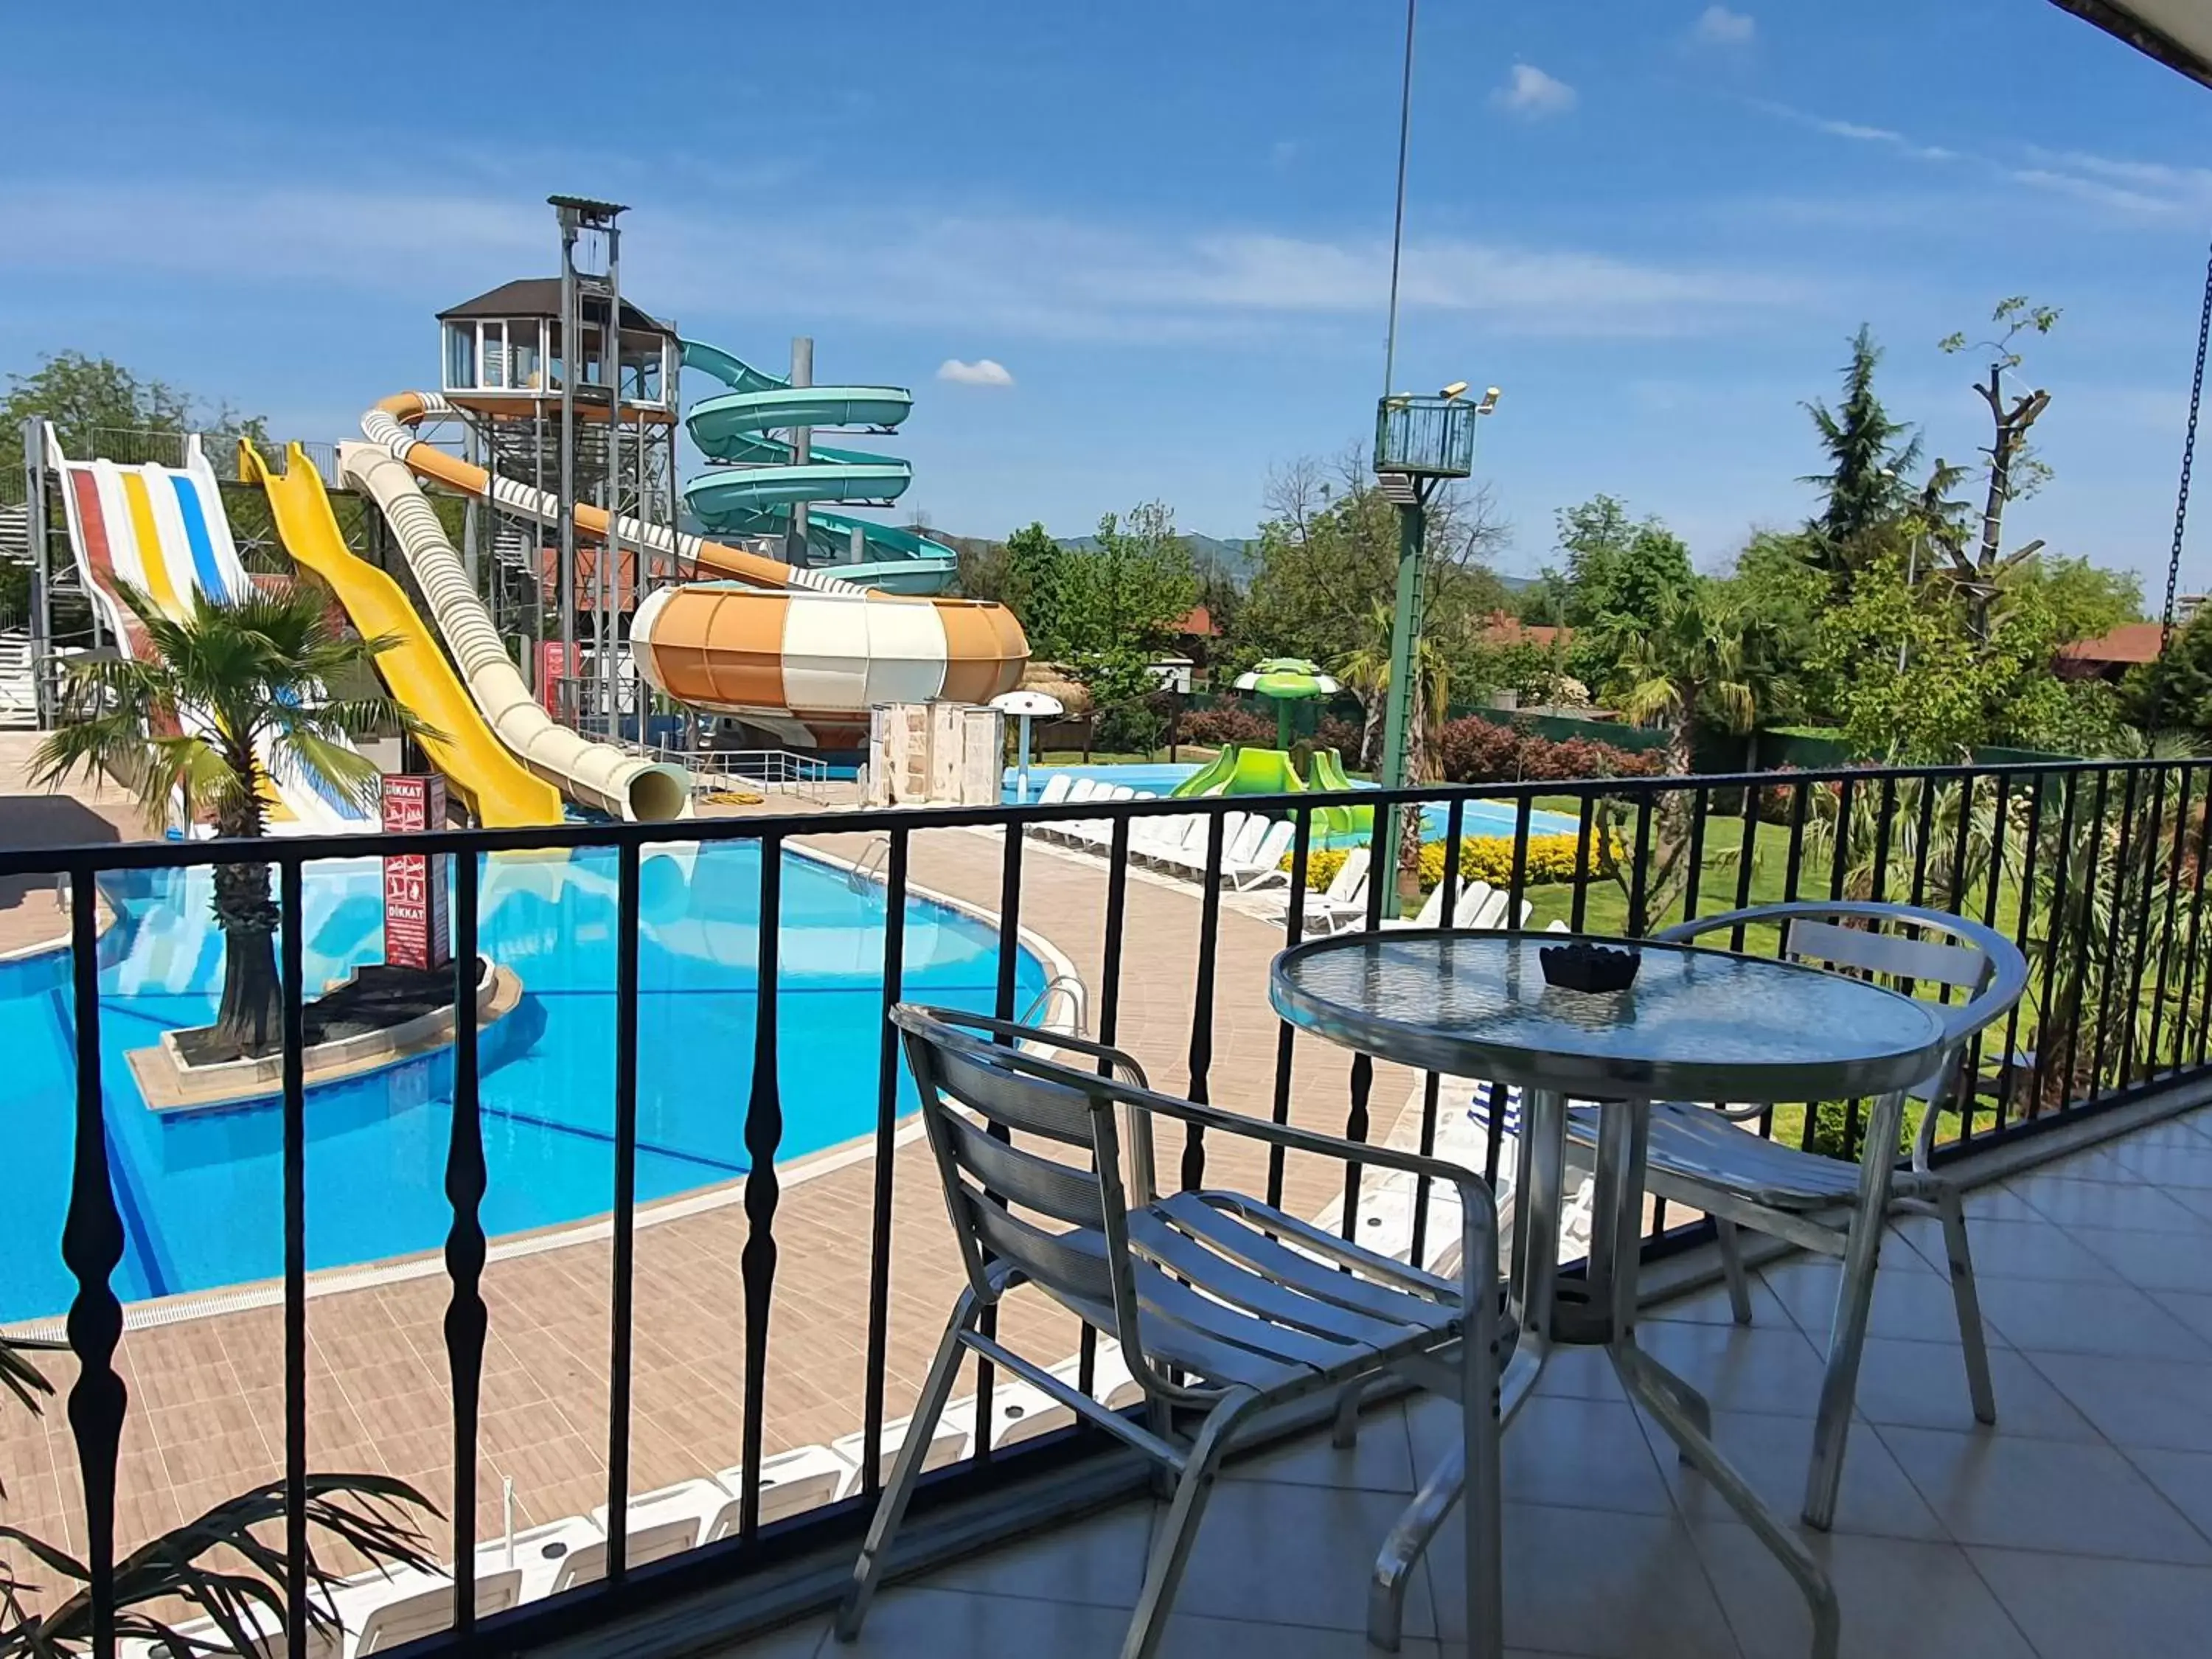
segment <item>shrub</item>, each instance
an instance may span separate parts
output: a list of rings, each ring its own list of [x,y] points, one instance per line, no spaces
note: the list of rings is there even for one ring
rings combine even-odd
[[[1594,876],[1601,830],[1594,826],[1590,860],[1577,875],[1576,857],[1578,838],[1576,835],[1531,836],[1528,847],[1523,884],[1530,886],[1571,882]],[[1462,839],[1460,865],[1462,881],[1482,880],[1495,887],[1508,888],[1512,881],[1513,836],[1473,836]],[[1308,854],[1307,884],[1316,890],[1327,888],[1341,868],[1346,855],[1341,848],[1315,848]],[[1442,882],[1446,849],[1442,841],[1424,842],[1419,854],[1420,885],[1425,893]],[[1291,855],[1285,854],[1279,867],[1287,872],[1291,868]]]
[[[1325,714],[1317,721],[1315,739],[1316,748],[1334,749],[1346,769],[1358,768],[1364,758],[1361,752],[1364,733],[1359,723]]]
[[[1440,733],[1437,758],[1446,780],[1457,784],[1527,781],[1566,781],[1615,776],[1657,775],[1664,770],[1663,751],[1635,752],[1590,738],[1550,739],[1522,728],[1502,726],[1476,714],[1448,722]]]
[[[1182,712],[1176,725],[1177,742],[1218,748],[1231,743],[1273,748],[1279,732],[1276,721],[1244,707],[1227,705]]]

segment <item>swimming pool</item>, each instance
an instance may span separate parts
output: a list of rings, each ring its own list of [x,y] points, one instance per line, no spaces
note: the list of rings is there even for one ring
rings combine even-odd
[[[1201,769],[1195,763],[1150,763],[1110,765],[1032,767],[1030,773],[1030,800],[1035,800],[1052,776],[1063,775],[1146,790],[1164,796]],[[1515,834],[1518,805],[1510,802],[1469,800],[1463,810],[1462,835],[1468,836],[1510,836]],[[1579,827],[1577,817],[1540,809],[1531,811],[1531,835],[1574,835]],[[1448,810],[1439,803],[1423,807],[1424,837],[1441,840],[1448,827]],[[1010,768],[1005,774],[1001,799],[1006,805],[1021,804],[1018,771]],[[1348,845],[1365,839],[1364,835],[1323,836],[1317,836],[1316,845]],[[1364,781],[1354,780],[1354,787],[1374,787]]]
[[[209,872],[161,872],[109,890],[122,915],[103,945],[100,1037],[110,1153],[127,1245],[113,1283],[125,1301],[270,1278],[281,1273],[281,1113],[273,1101],[209,1114],[155,1115],[143,1103],[124,1054],[214,1015],[222,945],[208,913]],[[520,974],[523,1004],[483,1036],[480,1093],[489,1179],[483,1225],[494,1237],[604,1214],[611,1206],[616,897],[613,852],[593,849],[561,864],[494,864],[483,872],[483,950]],[[749,842],[703,846],[687,878],[676,860],[645,861],[640,955],[637,1193],[641,1202],[730,1181],[749,1168],[742,1133],[752,1073],[757,979],[759,848]],[[792,854],[785,860],[779,934],[779,1071],[785,1122],[780,1163],[870,1133],[875,1123],[884,898],[880,887],[855,893],[842,870]],[[308,1094],[306,1255],[310,1269],[371,1261],[441,1246],[451,1218],[442,1182],[451,1120],[450,1051]],[[11,1198],[0,1218],[0,1320],[61,1313],[75,1291],[58,1248],[70,1184],[75,1059],[66,954],[0,964],[0,1047],[14,1073],[7,1103]],[[999,952],[995,928],[947,907],[918,898],[908,903],[903,984],[908,996],[988,1011],[993,1001]],[[310,866],[306,881],[305,980],[313,988],[381,954],[381,869],[368,860]],[[1017,961],[1017,1012],[1042,988],[1044,969],[1025,951]],[[913,1109],[912,1083],[902,1075],[902,1110]]]

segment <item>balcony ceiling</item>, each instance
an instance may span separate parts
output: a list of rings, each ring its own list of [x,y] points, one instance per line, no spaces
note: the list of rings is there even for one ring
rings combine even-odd
[[[2212,86],[2212,4],[2206,0],[2052,0],[2056,3],[2085,19],[2160,61],[2207,86]]]

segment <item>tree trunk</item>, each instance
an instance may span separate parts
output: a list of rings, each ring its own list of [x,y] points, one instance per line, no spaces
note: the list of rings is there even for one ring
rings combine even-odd
[[[225,975],[215,1029],[248,1054],[259,1055],[281,1042],[282,1008],[274,941],[280,913],[270,895],[270,866],[258,862],[216,866],[214,873],[214,913],[225,938]],[[242,802],[225,806],[217,815],[218,831],[226,837],[259,838],[264,831],[258,792],[249,787]],[[248,778],[257,777],[258,767],[249,755],[244,763]]]

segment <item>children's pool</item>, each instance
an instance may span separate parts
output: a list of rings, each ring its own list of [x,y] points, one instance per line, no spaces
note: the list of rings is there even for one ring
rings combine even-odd
[[[1028,799],[1035,802],[1052,777],[1060,775],[1151,791],[1164,797],[1201,769],[1197,763],[1155,763],[1079,766],[1031,767]],[[1518,806],[1510,802],[1469,800],[1463,810],[1462,835],[1468,836],[1510,836],[1515,834]],[[1531,810],[1531,835],[1577,834],[1579,823],[1575,817],[1540,810]],[[1449,811],[1440,803],[1424,807],[1423,832],[1425,838],[1441,839],[1446,832]],[[1007,769],[1001,789],[1005,804],[1023,804],[1018,770]],[[1366,838],[1363,836],[1318,836],[1316,845],[1348,844]],[[1373,788],[1372,783],[1354,779],[1355,788]]]
[[[109,1147],[127,1246],[113,1282],[125,1300],[240,1284],[281,1274],[281,1121],[275,1101],[211,1113],[156,1115],[146,1106],[124,1056],[170,1029],[208,1023],[220,988],[222,945],[209,911],[209,872],[161,872],[109,890],[122,917],[104,942],[100,1028]],[[483,1224],[495,1237],[603,1214],[612,1198],[616,891],[612,851],[584,852],[561,864],[491,864],[483,875],[482,950],[521,977],[522,1006],[485,1033],[481,1045],[483,1130],[489,1174]],[[641,1202],[729,1182],[749,1168],[743,1130],[753,1069],[761,855],[755,843],[703,847],[691,866],[656,856],[644,865],[640,963],[637,1193]],[[784,866],[779,933],[778,1067],[784,1118],[779,1163],[870,1133],[876,1120],[884,897],[880,886],[855,891],[843,871],[790,853]],[[365,1262],[441,1247],[451,1219],[442,1182],[451,1120],[451,1053],[445,1051],[364,1079],[311,1091],[307,1099],[307,1257],[311,1269]],[[0,1321],[63,1312],[75,1290],[58,1254],[71,1164],[75,1052],[66,953],[0,963],[0,1045],[12,1074],[4,1104],[12,1195],[0,1218]],[[310,990],[382,955],[381,867],[366,859],[310,866],[306,884],[305,973]],[[988,1011],[993,1002],[999,950],[995,928],[943,905],[908,901],[903,986],[907,997]],[[1017,963],[1017,1012],[1042,988],[1043,969],[1024,951]],[[902,1074],[902,1111],[913,1109],[912,1083]]]

